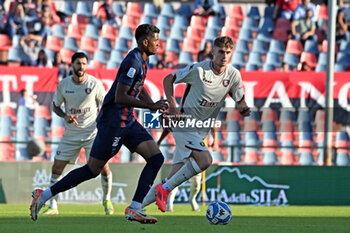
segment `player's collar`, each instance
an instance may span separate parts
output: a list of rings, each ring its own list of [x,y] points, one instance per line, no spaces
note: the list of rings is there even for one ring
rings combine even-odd
[[[221,73],[216,73],[218,72],[214,69],[213,65],[213,61],[211,59],[210,63],[210,67],[212,71],[213,71],[215,75],[221,75],[225,72],[226,68],[226,65],[225,68]]]

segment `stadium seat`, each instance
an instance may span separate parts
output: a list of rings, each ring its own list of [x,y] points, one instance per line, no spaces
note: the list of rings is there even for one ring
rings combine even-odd
[[[243,20],[242,27],[240,28],[244,29],[248,29],[252,31],[258,31],[258,25],[255,19],[251,18],[247,17],[249,18],[246,18]]]
[[[245,71],[257,71],[261,69],[259,68],[263,67],[256,64],[253,64],[247,63],[245,67]]]
[[[225,26],[222,28],[221,35],[222,36],[227,36],[231,37],[234,42],[238,40],[239,33],[240,29],[238,28],[230,28]]]
[[[276,53],[282,55],[286,54],[285,53],[285,47],[284,45],[281,41],[273,39],[273,40],[270,41],[269,52]]]
[[[67,36],[73,38],[78,39],[76,40],[80,40],[82,36],[80,28],[78,24],[69,24],[68,27],[67,32]]]
[[[27,160],[31,159],[26,149],[26,142],[27,142],[32,139],[31,138],[30,132],[28,128],[26,127],[17,127],[16,134],[16,140],[18,143],[17,142],[15,146],[16,148],[15,157],[16,161]]]
[[[82,15],[87,17],[91,17],[92,15],[92,10],[90,2],[84,1],[78,1],[76,8],[75,14],[76,13],[78,15]]]
[[[288,41],[289,35],[288,36],[288,31],[283,28],[275,28],[274,32],[273,30],[272,38],[276,40],[280,41],[284,43],[287,41]]]
[[[280,133],[287,132],[294,132],[294,121],[290,119],[287,119],[286,117],[282,117],[285,119],[281,120],[280,121],[280,126],[279,131]],[[290,138],[284,138],[283,139],[282,134],[280,139],[281,141],[286,140],[290,140],[288,139]],[[294,136],[291,138],[290,139],[293,140],[294,140]],[[289,137],[289,135],[285,135],[283,136]],[[291,119],[291,116],[287,116],[290,117]]]
[[[39,136],[47,138],[48,136],[47,132],[50,130],[48,120],[46,118],[42,117],[35,117],[34,120],[33,129],[34,127],[33,133],[33,137],[35,137]]]
[[[117,30],[112,26],[108,24],[103,24],[101,31],[101,37],[106,38],[112,41],[114,41],[116,38],[117,37],[116,32]]]
[[[250,151],[246,151],[245,154],[244,159],[244,163],[250,165],[257,165],[260,161],[258,152],[253,150],[248,150]]]
[[[98,49],[109,53],[112,49],[111,43],[109,39],[101,37],[99,37],[98,42]]]
[[[38,107],[37,105],[34,111],[34,118],[42,117],[47,119],[49,122],[51,119],[51,114],[49,108],[45,105],[39,105]]]
[[[262,18],[259,22],[259,29],[265,31],[272,32],[274,29],[275,28],[272,18],[268,17],[266,17]]]
[[[172,27],[170,33],[170,38],[175,40],[182,41],[183,41],[185,37],[184,34],[184,30],[182,28],[178,27]]]
[[[288,40],[286,48],[286,53],[290,53],[294,54],[298,56],[300,56],[303,51],[303,47],[300,41],[291,39],[289,40]]]
[[[93,60],[96,61],[97,61],[104,64],[105,65],[107,64],[108,60],[107,52],[102,50],[98,50],[94,52]]]
[[[131,28],[129,27],[120,27],[119,34],[119,38],[124,38],[131,41],[132,39],[133,41],[134,36]]]
[[[265,132],[276,132],[277,128],[274,120],[272,120],[266,121],[268,120],[262,122],[262,131]]]
[[[1,116],[0,119],[0,136],[7,136],[12,138],[13,136],[13,132],[12,132],[14,128],[14,124],[10,116]]]
[[[63,48],[68,49],[74,51],[78,50],[78,46],[77,41],[73,38],[69,37],[65,37],[64,40]]]
[[[259,112],[255,109],[251,109],[250,115],[246,117],[244,117],[244,121],[249,120],[260,121],[260,112]]]
[[[217,4],[215,4],[212,8],[214,11],[218,13],[221,19],[225,19],[227,15],[226,16],[226,12],[224,6]]]
[[[66,37],[65,27],[63,25],[59,24],[56,24],[52,26],[52,30],[53,34],[52,35],[57,37],[61,39],[64,39],[65,35]]]
[[[91,24],[87,24],[86,27],[84,35],[88,37],[92,38],[96,40],[98,40],[99,36],[99,32],[98,27],[94,26],[96,25]]]
[[[348,65],[344,64],[335,64],[334,68],[334,72],[343,72],[348,70]]]
[[[301,63],[305,63],[310,67],[313,69],[317,66],[317,60],[316,55],[310,52],[302,52],[300,59],[300,60]]]
[[[33,121],[33,115],[32,111],[28,108],[22,105],[19,105],[17,109],[17,118],[16,127],[20,127],[22,126],[29,127],[31,125],[31,121]]]
[[[109,60],[106,65],[106,69],[115,69],[119,68],[119,67],[121,63],[115,61]]]
[[[257,6],[251,6],[247,14],[248,17],[253,19],[255,20],[259,20],[260,18],[260,14],[259,10]]]
[[[106,67],[106,63],[100,62],[102,61],[91,60],[89,63],[89,67],[93,69],[105,69]]]
[[[267,43],[268,43],[272,40],[271,33],[268,31],[260,29],[257,34],[256,39],[263,41]]]
[[[262,123],[266,121],[278,121],[278,119],[276,111],[270,108],[265,108],[262,110],[261,121]]]
[[[242,121],[243,118],[241,114],[240,114],[238,109],[229,109],[226,116],[226,121],[227,123],[234,122],[238,122]]]
[[[120,62],[122,62],[124,58],[123,51],[117,50],[112,50],[110,55],[110,59],[108,60],[116,62],[120,64],[122,63]]]
[[[156,66],[158,62],[158,56],[157,55],[153,55],[149,57],[149,64],[153,66]]]
[[[274,65],[276,67],[281,67],[282,65],[282,63],[280,59],[280,55],[275,53],[268,52],[266,58],[265,64]]]
[[[320,64],[318,63],[315,69],[315,72],[323,72],[327,71],[327,65],[323,64]]]
[[[274,10],[274,6],[266,6],[264,10],[264,17],[262,18],[271,18],[272,20]]]
[[[64,13],[65,14],[69,16],[73,16],[72,15],[75,11],[73,6],[73,2],[71,1],[62,1],[59,8],[59,11]]]
[[[212,41],[216,39],[219,35],[219,31],[217,29],[213,28],[207,27],[204,34],[204,39],[206,40],[210,40]]]
[[[14,109],[10,106],[5,104],[1,104],[3,105],[0,105],[0,117],[10,117],[13,122],[15,122],[17,119]]]
[[[50,49],[56,52],[60,51],[62,48],[62,44],[60,38],[59,38],[55,36],[48,35],[46,40],[46,44],[45,48]]]
[[[311,40],[306,40],[304,46],[304,51],[307,52],[314,53],[312,54],[318,55],[319,53],[319,51],[317,41]]]
[[[91,53],[97,50],[97,46],[96,41],[92,38],[84,35],[84,36],[81,37],[80,49],[84,50],[90,53]]]
[[[291,27],[290,20],[289,20],[285,18],[282,17],[278,18],[275,25],[275,29],[282,29],[286,31],[290,31],[291,29]]]
[[[250,42],[252,42],[254,40],[252,35],[252,31],[249,29],[242,28],[239,33],[238,39],[243,40]]]
[[[252,48],[252,52],[260,53],[262,54],[266,54],[268,50],[265,42],[260,40],[254,40]]]
[[[317,18],[321,18],[327,21],[328,21],[328,9],[327,5],[322,4],[317,6],[318,10],[317,14],[316,12]]]
[[[279,121],[281,122],[287,120],[291,121],[295,121],[296,119],[295,112],[291,110],[283,108],[283,109],[280,110],[280,114]]]
[[[327,65],[327,53],[322,52],[322,53],[319,54],[318,60],[318,64],[321,65]]]
[[[177,9],[175,17],[179,15],[181,15],[187,18],[188,18],[192,15],[192,11],[191,6],[189,3],[180,3],[180,7]]]
[[[280,66],[276,66],[272,64],[270,64],[264,63],[262,69],[262,71],[273,71],[280,70],[281,67]]]
[[[232,4],[229,7],[228,16],[234,18],[243,19],[244,17],[243,11],[240,5]]]
[[[196,41],[192,39],[186,38],[185,38],[183,42],[183,46],[182,50],[184,51],[191,52],[193,54],[198,54],[198,53],[200,49]]]
[[[153,18],[150,16],[142,16],[140,19],[139,25],[140,23],[140,25],[143,24],[153,24]]]
[[[139,2],[127,2],[126,11],[126,15],[133,16],[139,18],[142,16],[142,10],[141,6]]]
[[[114,2],[112,4],[112,10],[115,15],[119,17],[122,17],[125,13],[123,9],[123,6],[120,4],[122,3]]]
[[[248,42],[244,40],[238,40],[235,45],[235,53],[238,52],[238,53],[249,54],[250,52],[248,45]]]
[[[145,16],[149,16],[154,18],[158,17],[159,14],[157,9],[155,5],[152,3],[146,2],[144,5],[143,13]]]
[[[251,65],[255,65],[259,67],[262,67],[263,63],[262,56],[260,53],[251,52],[249,55],[247,66],[249,64]]]
[[[120,51],[124,52],[128,52],[129,50],[128,39],[122,38],[117,38],[115,42],[115,46],[114,49]]]
[[[185,67],[187,65],[193,64],[194,61],[193,60],[192,53],[184,51],[181,51],[179,55],[179,66],[181,67]]]
[[[174,18],[175,16],[175,12],[173,7],[171,3],[167,2],[163,3],[160,13],[160,15],[165,16],[170,18]]]
[[[203,18],[202,16],[194,15],[191,18],[190,22],[190,26],[193,28],[195,28],[201,30],[203,33],[207,27],[207,23],[206,22]]]
[[[348,152],[340,152],[340,153],[338,152],[336,156],[336,162],[335,162],[337,166],[348,166],[350,163],[349,155]]]
[[[246,63],[245,58],[245,54],[240,52],[235,51],[235,53],[233,55],[231,59],[231,63],[232,65],[241,67],[245,67]]]
[[[221,30],[223,26],[222,21],[220,18],[221,17],[215,16],[211,16],[208,18],[207,27],[212,28],[214,28],[218,30]]]
[[[65,125],[64,120],[63,118],[58,116],[56,113],[52,112],[51,115],[52,120],[51,121],[51,125],[50,123],[51,128],[56,127],[64,127]]]
[[[300,153],[300,157],[299,161],[300,165],[315,165],[314,156],[313,158],[312,152],[308,151],[310,152],[302,152]]]
[[[225,23],[224,26],[229,29],[235,29],[239,31],[240,30],[242,25],[242,21],[237,19],[238,18],[234,18],[228,17],[225,19]]]
[[[181,29],[186,30],[189,25],[189,23],[187,19],[187,18],[182,15],[176,15],[174,19],[173,27],[183,28]]]
[[[128,27],[132,29],[134,31],[137,27],[139,24],[140,18],[133,16],[128,15],[124,15],[122,19],[122,25],[120,26],[124,27]]]
[[[299,57],[297,55],[290,53],[285,53],[283,60],[283,62],[289,66],[289,70],[293,70],[294,68],[298,66],[299,62]]]
[[[263,164],[266,165],[272,165],[279,164],[279,163],[276,153],[272,151],[267,151],[269,152],[263,152]]]
[[[296,165],[296,156],[293,151],[282,151],[280,161],[281,165]]]
[[[166,47],[166,51],[174,52],[176,53],[180,53],[181,49],[180,48],[179,42],[180,41],[169,38],[167,41]],[[182,49],[184,50],[182,51],[186,51],[187,50]],[[189,51],[187,51],[187,52],[191,52]]]

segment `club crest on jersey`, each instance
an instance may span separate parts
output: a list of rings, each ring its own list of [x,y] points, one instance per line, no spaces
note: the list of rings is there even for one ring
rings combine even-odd
[[[129,78],[133,78],[136,72],[136,69],[132,67],[131,67],[127,73],[127,75]]]
[[[92,90],[91,88],[86,88],[85,90],[86,94],[90,94]]]
[[[227,87],[229,85],[230,81],[231,80],[225,79],[224,78],[223,82],[222,82],[224,87]]]

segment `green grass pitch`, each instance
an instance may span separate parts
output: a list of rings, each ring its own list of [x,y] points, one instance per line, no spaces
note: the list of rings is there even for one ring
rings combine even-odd
[[[189,205],[175,205],[174,212],[161,213],[154,204],[147,208],[147,213],[158,218],[158,223],[150,225],[133,222],[127,222],[124,216],[125,205],[115,205],[116,214],[109,216],[104,215],[103,209],[102,205],[59,205],[60,214],[55,216],[45,216],[39,215],[38,219],[35,223],[30,219],[29,212],[29,205],[17,204],[0,204],[0,233],[85,233],[130,232],[159,233],[177,232],[182,233],[203,233],[214,232],[218,233],[227,232],[246,232],[253,233],[264,232],[268,233],[274,232],[283,233],[287,232],[306,233],[318,233],[325,232],[329,233],[342,232],[350,232],[350,207],[341,206],[337,207],[325,206],[293,206],[285,207],[251,206],[230,206],[233,214],[232,218],[229,224],[224,226],[216,225],[210,225],[207,221],[205,217],[206,206],[202,206],[200,212],[192,212]]]

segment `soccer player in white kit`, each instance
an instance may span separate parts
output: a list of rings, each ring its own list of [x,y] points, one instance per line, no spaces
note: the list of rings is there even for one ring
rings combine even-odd
[[[97,133],[96,124],[96,118],[103,101],[105,94],[105,90],[101,81],[92,76],[85,73],[88,63],[88,57],[83,53],[76,52],[72,57],[73,75],[65,78],[59,83],[53,99],[53,111],[65,120],[65,132],[59,145],[57,150],[52,168],[50,186],[60,180],[64,169],[68,163],[75,164],[81,149],[84,148],[88,157],[95,137]],[[114,214],[114,209],[110,199],[112,186],[112,174],[107,163],[101,173],[101,181],[103,193],[103,204],[106,215]],[[58,214],[57,201],[57,195],[51,199],[49,208],[42,213],[48,215]],[[65,112],[60,108],[64,103]]]
[[[173,116],[190,116],[198,121],[204,121],[216,118],[228,94],[235,100],[237,108],[243,116],[249,116],[250,110],[245,101],[244,94],[240,72],[230,64],[234,44],[230,37],[225,36],[214,39],[213,58],[211,61],[203,61],[186,67],[174,72],[166,77],[163,82],[166,97],[169,102],[169,113]],[[212,164],[212,158],[203,140],[207,135],[210,129],[210,127],[197,127],[190,129],[173,128],[173,134],[176,144],[171,174],[163,182],[153,187],[144,199],[143,207],[155,201],[162,213],[166,211],[166,204],[170,191],[185,181],[207,169]],[[176,106],[176,101],[174,95],[174,83],[186,83],[187,85],[181,103],[181,111]]]

